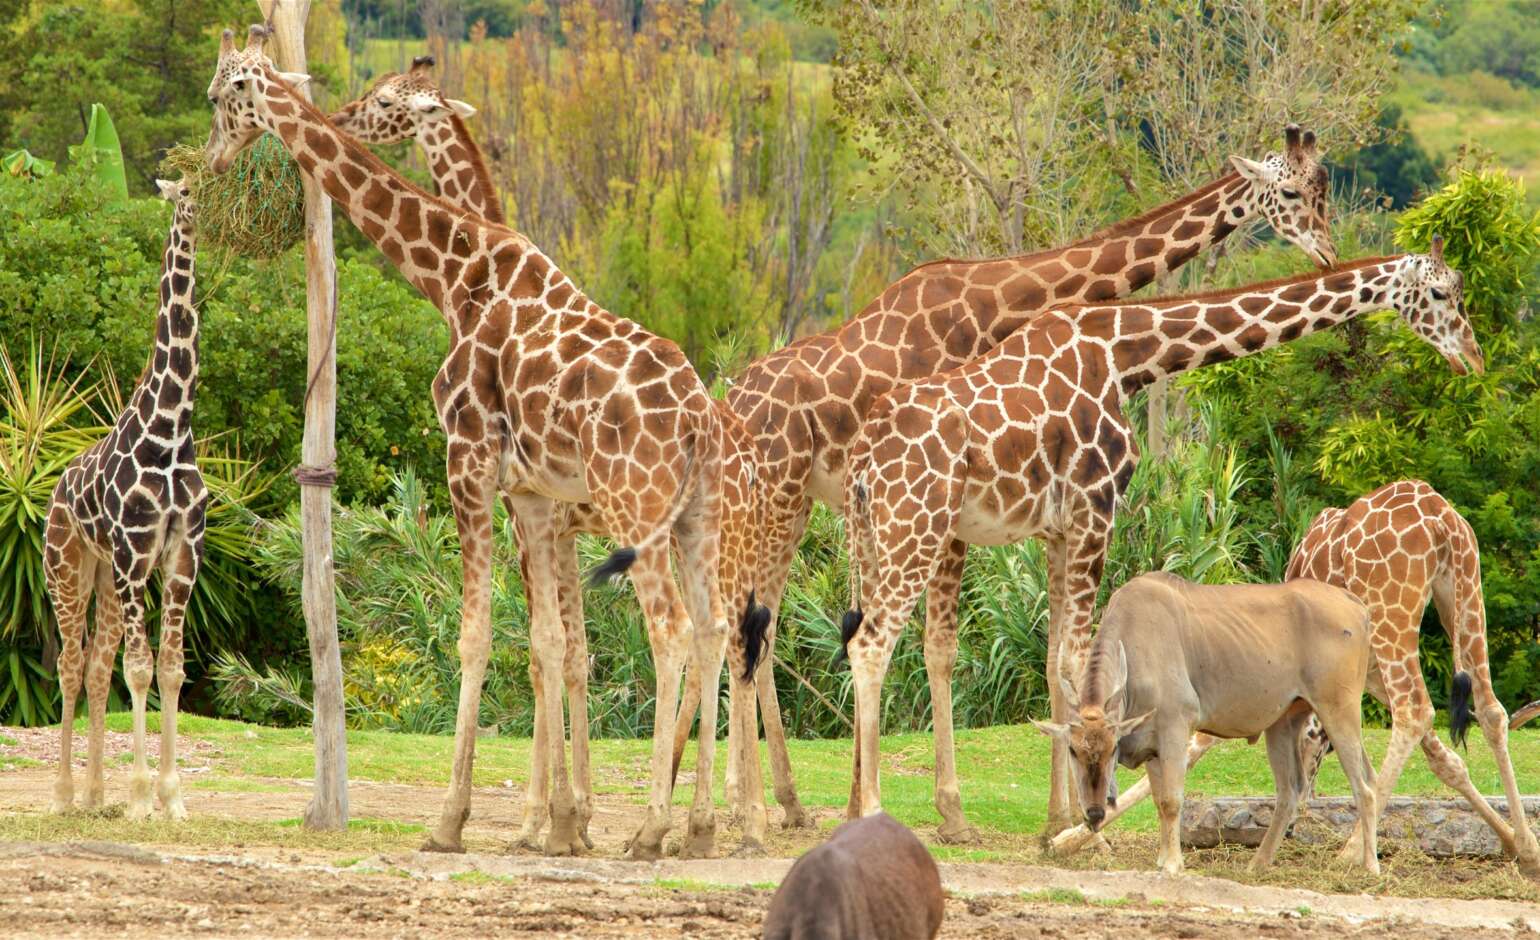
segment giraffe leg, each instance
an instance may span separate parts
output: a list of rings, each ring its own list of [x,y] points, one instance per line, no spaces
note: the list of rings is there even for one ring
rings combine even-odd
[[[696,666],[700,714],[695,792],[686,838],[680,848],[680,858],[707,858],[713,853],[715,832],[714,765],[722,667],[729,627],[720,590],[718,529],[694,518],[687,512],[678,527],[682,558],[680,581],[692,625],[693,660]],[[699,498],[708,505],[716,498],[708,494]],[[688,712],[677,716],[688,722]]]
[[[927,588],[924,651],[932,702],[935,757],[935,805],[944,820],[937,834],[943,843],[966,843],[978,841],[978,831],[968,823],[962,809],[953,740],[952,678],[957,652],[957,605],[967,548],[966,543],[954,540],[944,548],[937,570]]]
[[[555,519],[556,508],[552,500],[523,495],[516,500],[518,540],[525,557],[523,568],[527,573],[531,659],[537,663],[539,686],[534,693],[541,697],[542,748],[550,786],[548,808],[550,827],[542,847],[546,855],[562,856],[579,854],[583,850],[577,806],[566,762],[566,737],[562,701],[567,629],[562,622],[559,595],[560,564]]]
[[[528,782],[525,797],[525,808],[520,830],[514,841],[516,847],[537,852],[542,851],[541,833],[545,826],[549,800],[549,772],[548,747],[544,705],[540,690],[542,686],[542,673],[536,656],[531,651],[529,669],[533,703],[533,725]]]
[[[87,656],[86,677],[89,722],[87,768],[86,772],[87,790],[83,805],[85,809],[95,811],[104,807],[104,768],[105,714],[113,678],[115,660],[124,629],[124,620],[120,602],[116,591],[110,562],[99,561],[96,568],[96,603],[95,628],[92,633]]]
[[[773,673],[773,655],[779,607],[796,548],[805,529],[810,507],[805,502],[789,525],[776,528],[786,535],[765,550],[775,563],[763,573],[758,583],[764,602],[771,611],[771,619],[766,633],[765,648],[755,676],[759,707],[763,714],[764,732],[772,773],[775,799],[783,811],[782,828],[813,828],[813,816],[803,807],[797,794]],[[744,752],[758,762],[757,733],[751,739]]]
[[[652,786],[645,819],[629,843],[626,854],[629,859],[650,861],[661,857],[663,839],[670,826],[672,748],[683,664],[690,621],[677,587],[672,578],[667,551],[661,547],[638,552],[629,572],[647,619],[656,680],[655,717],[651,770]],[[611,527],[620,539],[619,528]]]
[[[168,554],[163,570],[162,618],[157,660],[157,680],[160,697],[161,725],[161,743],[157,792],[163,812],[171,820],[184,820],[187,815],[180,792],[176,761],[177,723],[179,696],[184,677],[183,633],[186,607],[200,566],[204,523],[202,510]]]
[[[138,568],[144,566],[137,562],[129,571],[114,572],[114,584],[124,624],[124,675],[130,694],[132,707],[134,764],[130,778],[127,817],[134,820],[148,818],[153,812],[152,782],[146,754],[147,701],[149,688],[153,679],[154,661],[149,644],[145,622],[145,578]],[[122,556],[127,544],[116,551]]]
[[[75,716],[85,669],[86,614],[95,583],[96,559],[75,529],[64,506],[56,501],[50,509],[45,546],[45,578],[59,628],[61,647],[57,662],[58,675],[61,693],[60,731],[60,759],[51,802],[51,812],[62,813],[73,807],[72,744]]]
[[[586,848],[594,848],[588,829],[594,811],[587,702],[588,682],[588,656],[583,608],[581,579],[576,548],[575,534],[566,534],[558,543],[556,556],[558,567],[558,598],[566,641],[562,664],[570,723],[573,784],[578,817],[578,833]]]
[[[792,756],[785,745],[785,727],[781,720],[781,702],[775,696],[775,639],[787,578],[791,575],[797,547],[807,527],[807,518],[813,511],[812,501],[800,495],[780,502],[770,501],[764,524],[765,536],[761,551],[766,561],[754,583],[762,604],[770,610],[770,624],[765,631],[765,649],[755,673],[755,688],[759,694],[759,709],[764,716],[765,748],[770,754],[770,774],[775,782],[775,800],[782,812],[781,829],[813,829],[813,818],[796,795],[796,781],[792,774]],[[759,761],[758,733],[758,729],[743,754]],[[776,505],[791,505],[796,509],[775,511]]]
[[[730,689],[728,752],[730,773],[734,754],[739,771],[736,795],[729,791],[729,801],[737,800],[737,813],[743,832],[741,845],[733,854],[740,857],[763,855],[767,824],[762,767],[758,751],[756,682],[765,664],[761,661],[753,677],[745,680],[744,673],[747,668],[747,651],[737,631],[732,631],[727,647],[728,669]]]
[[[462,831],[470,810],[471,779],[482,689],[490,653],[491,633],[491,557],[493,522],[491,484],[493,475],[490,467],[476,465],[472,460],[457,462],[452,456],[448,472],[454,512],[461,545],[463,584],[461,624],[457,646],[460,660],[460,692],[457,708],[455,741],[450,783],[438,824],[423,845],[424,851],[463,852]]]
[[[1461,759],[1431,733],[1423,739],[1423,747],[1434,770],[1441,780],[1462,794],[1495,831],[1506,854],[1515,857],[1521,871],[1531,878],[1540,878],[1540,847],[1527,819],[1508,748],[1508,716],[1492,688],[1486,640],[1479,563],[1473,543],[1467,549],[1457,577],[1462,583],[1457,590],[1455,579],[1439,579],[1434,586],[1434,598],[1444,624],[1457,626],[1451,631],[1451,640],[1459,647],[1455,665],[1470,675],[1476,718],[1493,755],[1503,785],[1510,822],[1504,823],[1473,785]],[[1468,603],[1467,613],[1460,617],[1462,597]]]

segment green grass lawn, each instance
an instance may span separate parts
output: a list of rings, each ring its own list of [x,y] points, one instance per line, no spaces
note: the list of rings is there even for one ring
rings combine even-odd
[[[1499,163],[1524,180],[1540,179],[1540,95],[1527,89],[1509,87],[1489,76],[1472,80],[1470,76],[1439,77],[1406,69],[1400,85],[1387,99],[1401,106],[1414,137],[1435,159],[1453,160],[1461,146],[1474,145],[1491,151]],[[1532,206],[1540,202],[1540,193],[1532,186],[1528,195]]]
[[[1036,833],[1045,821],[1049,751],[1047,739],[1033,728],[1016,726],[968,730],[958,733],[958,757],[965,807],[975,826],[1002,834]],[[222,753],[219,779],[203,785],[228,789],[231,781],[259,790],[266,786],[260,778],[310,778],[312,771],[312,743],[306,729],[282,729],[183,715],[179,723],[182,734],[215,743]],[[452,737],[355,731],[348,735],[349,773],[353,779],[420,785],[447,785]],[[908,825],[933,826],[940,820],[931,803],[933,752],[929,734],[902,734],[883,738],[883,807]],[[1271,795],[1273,788],[1264,747],[1237,741],[1215,748],[1188,776],[1189,795]],[[801,800],[811,807],[844,807],[850,787],[850,744],[848,740],[800,741],[789,742]],[[639,803],[646,799],[649,742],[641,740],[600,740],[593,743],[594,778],[599,794],[630,794]],[[496,786],[508,779],[521,786],[527,778],[529,739],[485,738],[478,740],[474,781],[477,786]],[[1513,734],[1510,745],[1521,787],[1531,793],[1540,787],[1540,730],[1525,729]],[[1415,750],[1397,786],[1399,794],[1455,798],[1433,775],[1420,751]],[[1501,794],[1502,788],[1491,754],[1477,729],[1465,757],[1476,786],[1484,793]],[[1335,756],[1325,762],[1317,790],[1319,795],[1346,795],[1349,791]],[[1124,817],[1118,827],[1138,831],[1154,831],[1153,809],[1147,804]],[[1366,730],[1368,749],[1378,765],[1390,737],[1387,729]],[[109,714],[109,729],[131,731],[129,714]],[[725,769],[725,745],[719,742],[716,767],[719,780]],[[1126,788],[1140,775],[1122,770],[1119,780]],[[692,792],[683,786],[675,796],[679,804],[687,804]],[[694,766],[693,746],[684,762],[686,772]],[[158,715],[148,717],[151,731],[158,730]]]

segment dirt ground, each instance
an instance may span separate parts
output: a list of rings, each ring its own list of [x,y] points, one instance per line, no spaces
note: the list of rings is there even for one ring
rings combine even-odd
[[[353,819],[401,822],[371,853],[272,844],[272,831],[221,835],[220,824],[295,820],[308,800],[307,782],[277,779],[230,782],[208,771],[215,755],[188,751],[182,771],[185,798],[204,839],[188,849],[187,830],[168,826],[134,829],[118,819],[79,818],[74,829],[45,814],[53,775],[50,754],[27,752],[49,763],[0,772],[0,820],[10,841],[0,841],[0,937],[100,937],[147,930],[159,936],[254,937],[653,937],[754,938],[773,890],[795,856],[821,839],[821,831],[772,832],[771,858],[629,863],[615,857],[639,819],[640,806],[621,795],[601,798],[590,830],[597,848],[590,857],[557,860],[513,852],[507,844],[522,812],[522,791],[511,786],[477,789],[463,856],[414,852],[423,836],[416,826],[437,817],[442,788],[354,781],[349,791]],[[1540,927],[1540,907],[1513,901],[1391,898],[1313,892],[1196,876],[1170,877],[1143,871],[1086,871],[1010,863],[948,863],[940,866],[949,895],[942,937],[968,937],[1380,937],[1413,940],[1438,937],[1533,936]],[[126,735],[109,739],[108,798],[122,800],[128,771],[111,756],[127,747]],[[719,828],[718,853],[736,846],[736,831]],[[47,748],[46,734],[11,749]]]

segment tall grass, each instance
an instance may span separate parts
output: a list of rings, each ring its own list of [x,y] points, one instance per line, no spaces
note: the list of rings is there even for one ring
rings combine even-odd
[[[457,538],[451,518],[430,512],[419,480],[408,472],[397,479],[388,505],[340,512],[335,525],[335,557],[350,720],[357,727],[445,733],[453,727],[458,693],[457,639],[461,591]],[[1213,414],[1202,411],[1190,432],[1176,440],[1165,460],[1144,460],[1131,482],[1112,543],[1102,596],[1141,572],[1159,567],[1198,581],[1221,582],[1276,577],[1297,534],[1295,523],[1242,527],[1237,496],[1248,478],[1234,448],[1212,443],[1224,437]],[[1031,541],[1013,546],[975,548],[970,552],[961,593],[958,655],[954,675],[954,710],[960,727],[1016,723],[1046,711],[1047,572],[1042,547]],[[832,666],[838,647],[837,619],[849,603],[849,569],[841,517],[822,505],[813,511],[782,604],[774,673],[789,733],[803,737],[846,736],[851,703],[849,670]],[[652,662],[643,619],[628,585],[586,591],[585,606],[591,667],[589,709],[594,733],[611,738],[649,734],[654,706]],[[493,653],[479,721],[508,734],[529,735],[533,712],[529,691],[527,613],[509,526],[499,514],[493,578]],[[921,631],[923,604],[896,648],[885,687],[883,731],[926,730],[932,719]],[[227,703],[297,719],[309,696],[302,675],[266,674],[232,658],[219,673]],[[259,564],[297,603],[302,556],[297,515],[267,526]],[[1281,505],[1295,506],[1294,467],[1280,447],[1274,459]],[[600,540],[580,540],[583,567],[597,563],[607,548]],[[1280,519],[1303,515],[1292,507]]]

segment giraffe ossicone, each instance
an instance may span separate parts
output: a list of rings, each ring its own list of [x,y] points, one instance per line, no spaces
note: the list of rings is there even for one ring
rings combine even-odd
[[[464,591],[459,642],[461,685],[450,786],[440,819],[424,848],[459,852],[469,804],[480,696],[490,656],[491,547],[494,502],[508,500],[514,514],[530,612],[531,677],[541,704],[542,781],[550,786],[544,851],[558,856],[583,851],[580,817],[567,769],[562,694],[568,647],[561,614],[559,526],[562,504],[591,503],[618,542],[636,552],[629,574],[646,616],[656,675],[656,708],[648,810],[627,851],[635,859],[657,858],[670,825],[673,743],[685,647],[692,644],[705,676],[719,677],[727,613],[717,581],[722,491],[722,425],[707,391],[678,346],[598,307],[525,237],[418,189],[334,125],[268,61],[261,47],[266,31],[254,26],[244,50],[226,32],[208,92],[214,111],[205,159],[217,173],[263,132],[274,133],[299,166],[442,314],[450,331],[449,350],[431,388],[446,440],[447,478],[461,546]],[[716,814],[711,794],[717,695],[705,695],[701,707],[701,755],[686,844],[702,853],[711,851]],[[684,561],[676,584],[668,555],[673,540]]]
[[[54,812],[68,811],[74,804],[72,736],[75,712],[82,681],[86,688],[89,719],[85,809],[103,807],[105,714],[119,644],[124,643],[124,675],[132,698],[133,762],[127,815],[136,820],[152,815],[156,798],[168,819],[186,818],[176,767],[177,710],[184,675],[183,632],[187,605],[201,564],[208,494],[197,465],[192,423],[198,367],[199,312],[193,301],[196,207],[185,182],[157,180],[158,191],[175,207],[163,259],[153,348],[148,367],[109,434],[67,465],[52,494],[47,518],[44,551],[45,578],[62,640],[57,669],[62,694],[60,762],[52,802]],[[152,679],[159,679],[161,734],[158,781],[153,785],[146,755],[147,696]],[[146,589],[157,569],[163,575],[158,656],[152,656],[146,624]],[[88,630],[87,617],[94,596],[94,621]]]
[[[1256,353],[1377,309],[1393,308],[1413,331],[1442,354],[1456,372],[1482,370],[1482,356],[1463,310],[1463,279],[1443,262],[1441,238],[1428,254],[1364,259],[1327,271],[1224,291],[1047,312],[992,350],[961,368],[898,388],[875,402],[852,450],[845,492],[855,606],[865,615],[848,643],[856,702],[855,781],[848,812],[865,815],[880,807],[876,754],[881,683],[896,641],[920,595],[955,577],[968,544],[1008,544],[1035,537],[1047,543],[1050,614],[1047,661],[1056,724],[1069,719],[1059,677],[1079,678],[1091,637],[1091,616],[1117,506],[1134,472],[1137,445],[1123,409],[1131,395],[1163,376]],[[942,777],[938,761],[937,802],[952,829],[966,828],[954,775]],[[949,689],[955,638],[933,655],[927,634],[927,663],[933,689]],[[935,733],[950,742],[950,709],[936,708]]]

